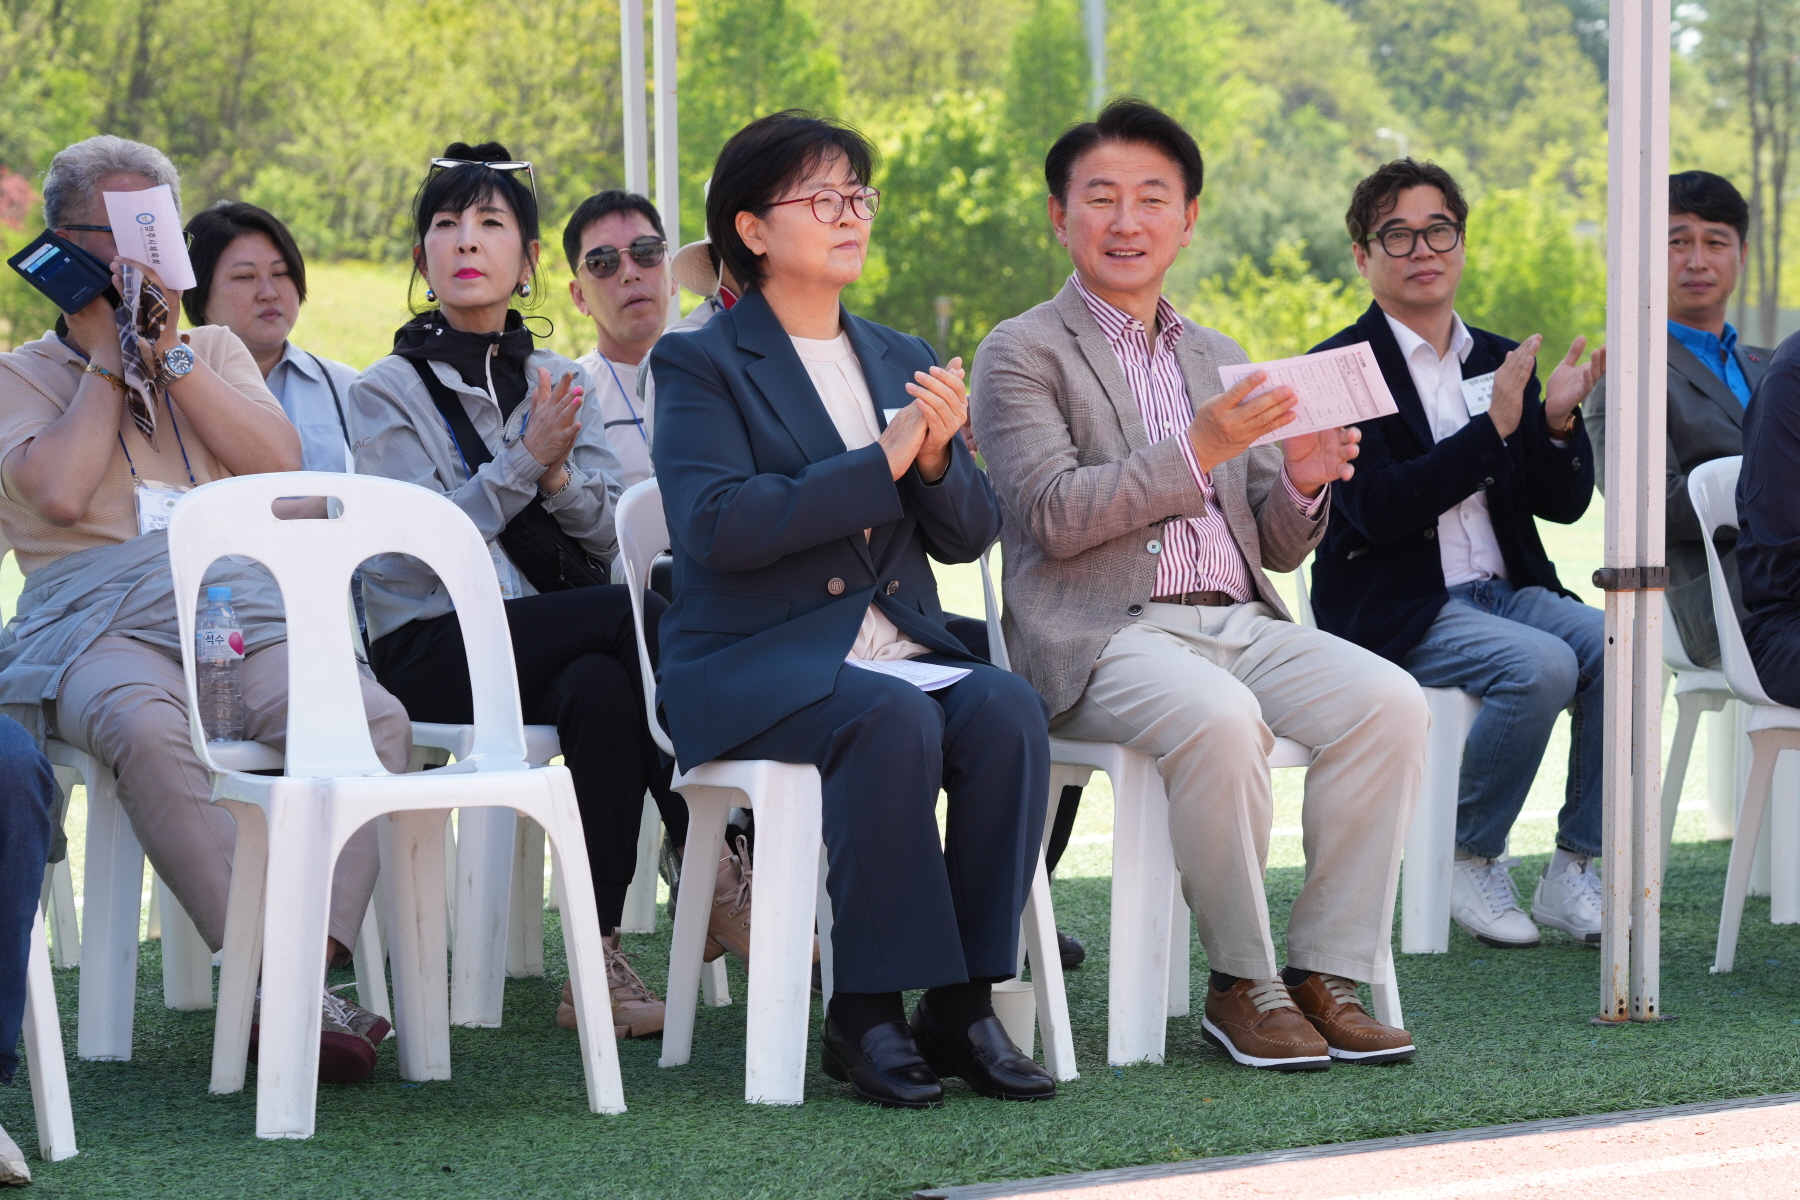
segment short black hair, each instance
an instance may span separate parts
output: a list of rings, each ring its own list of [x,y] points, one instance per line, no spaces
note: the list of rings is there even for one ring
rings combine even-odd
[[[632,212],[641,214],[648,220],[659,236],[666,238],[666,233],[658,211],[649,199],[642,195],[617,189],[610,189],[589,197],[579,205],[569,219],[563,232],[562,245],[572,273],[578,271],[582,255],[581,235],[589,225],[615,213]]]
[[[520,172],[497,170],[481,164],[512,161],[512,156],[504,145],[493,141],[475,146],[456,141],[445,148],[442,158],[464,160],[464,165],[445,168],[431,167],[416,193],[413,205],[415,247],[422,247],[433,218],[440,212],[461,212],[496,195],[507,203],[519,224],[522,247],[540,238],[538,207],[533,187],[520,177]],[[420,275],[416,255],[408,297]],[[536,266],[533,267],[534,291],[541,294]]]
[[[186,231],[190,239],[189,253],[196,284],[183,294],[182,306],[192,327],[208,324],[205,314],[219,261],[234,240],[248,234],[262,234],[271,241],[283,258],[301,304],[306,300],[305,264],[297,244],[285,224],[266,210],[246,202],[221,200],[194,216],[187,224]]]
[[[742,211],[763,217],[781,194],[826,160],[843,154],[857,180],[869,185],[877,156],[871,144],[858,130],[832,118],[798,109],[789,109],[758,118],[732,136],[718,154],[706,202],[706,226],[712,245],[734,277],[749,290],[758,290],[767,275],[765,262],[745,245],[736,229],[736,215]]]
[[[1184,202],[1190,202],[1201,194],[1204,181],[1204,166],[1201,152],[1193,137],[1171,116],[1145,101],[1129,95],[1112,99],[1093,121],[1077,124],[1064,131],[1047,153],[1044,170],[1049,192],[1065,205],[1075,165],[1083,155],[1102,143],[1137,143],[1155,147],[1179,166],[1183,179]]]
[[[1690,213],[1704,221],[1731,226],[1737,231],[1740,246],[1747,241],[1750,218],[1749,208],[1741,194],[1728,179],[1710,172],[1692,170],[1670,175],[1669,213]]]
[[[1466,223],[1469,207],[1455,179],[1442,167],[1432,162],[1420,162],[1407,156],[1384,164],[1356,185],[1345,217],[1347,230],[1353,244],[1366,244],[1383,216],[1396,207],[1401,192],[1419,186],[1436,187],[1443,196],[1448,212],[1459,224]]]

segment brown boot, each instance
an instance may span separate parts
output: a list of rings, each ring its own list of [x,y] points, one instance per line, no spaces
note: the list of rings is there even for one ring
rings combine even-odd
[[[616,931],[604,939],[606,972],[609,985],[615,1037],[621,1039],[661,1036],[665,1021],[665,1005],[646,986],[620,948],[620,933]],[[577,1019],[571,981],[565,980],[556,1016],[556,1024],[563,1029],[577,1029]]]
[[[1405,1030],[1386,1026],[1374,1019],[1363,1007],[1353,980],[1315,971],[1307,980],[1288,989],[1302,1013],[1328,1044],[1330,1057],[1336,1060],[1366,1064],[1390,1063],[1411,1058],[1417,1052],[1413,1040]]]
[[[749,966],[753,868],[747,841],[741,834],[737,840],[737,853],[724,855],[720,860],[715,883],[715,894],[709,920],[708,939],[703,959],[710,962],[729,952]]]
[[[1250,1067],[1286,1071],[1328,1070],[1331,1062],[1327,1042],[1306,1019],[1279,978],[1260,980],[1241,978],[1224,992],[1208,986],[1201,1031],[1208,1041],[1226,1051],[1236,1062]]]

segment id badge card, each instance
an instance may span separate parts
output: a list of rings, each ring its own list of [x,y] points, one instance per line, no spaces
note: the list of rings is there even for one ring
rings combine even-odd
[[[1468,414],[1471,418],[1487,412],[1491,406],[1491,400],[1495,377],[1494,371],[1476,377],[1463,379],[1461,383],[1462,394]]]
[[[516,583],[516,569],[498,543],[490,543],[489,548],[492,561],[503,599],[517,598],[522,594]]]
[[[177,488],[159,481],[139,479],[134,486],[139,535],[168,529],[173,508],[187,489]]]

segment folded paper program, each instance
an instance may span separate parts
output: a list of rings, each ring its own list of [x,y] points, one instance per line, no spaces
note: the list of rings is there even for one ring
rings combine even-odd
[[[1256,445],[1339,427],[1395,413],[1398,409],[1367,342],[1265,363],[1227,365],[1220,368],[1221,383],[1228,389],[1256,371],[1267,373],[1267,380],[1251,396],[1281,385],[1293,387],[1298,399],[1295,421],[1256,441]]]
[[[911,684],[926,692],[934,691],[951,686],[970,674],[970,669],[953,667],[911,660],[877,660],[845,659],[849,665],[890,676]]]

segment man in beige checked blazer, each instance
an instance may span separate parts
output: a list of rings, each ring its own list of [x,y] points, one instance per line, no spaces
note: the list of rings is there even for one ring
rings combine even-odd
[[[1199,148],[1172,118],[1137,100],[1120,100],[1062,136],[1046,158],[1050,219],[1076,270],[1057,297],[997,326],[978,350],[971,393],[973,430],[1004,508],[1005,634],[1013,665],[1047,698],[1056,735],[1122,744],[1157,758],[1168,790],[1174,856],[1211,968],[1202,1032],[1240,1064],[1288,1071],[1397,1060],[1415,1053],[1409,1034],[1377,1023],[1359,1004],[1353,981],[1377,979],[1388,939],[1402,842],[1420,784],[1428,718],[1420,689],[1404,671],[1357,646],[1293,622],[1264,571],[1296,569],[1324,534],[1331,481],[1351,477],[1357,431],[1335,430],[1251,446],[1293,419],[1294,393],[1281,387],[1251,398],[1260,374],[1221,394],[1220,366],[1247,360],[1229,337],[1183,320],[1161,294],[1164,274],[1193,234],[1203,173]],[[1308,876],[1289,920],[1287,966],[1278,976],[1262,877],[1274,813],[1266,756],[1279,735],[1312,748],[1302,819]]]

